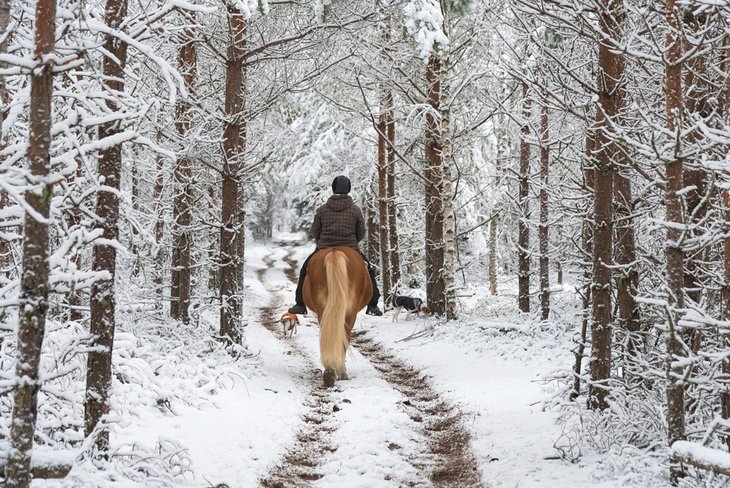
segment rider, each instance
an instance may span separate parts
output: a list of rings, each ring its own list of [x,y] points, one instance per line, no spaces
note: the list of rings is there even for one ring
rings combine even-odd
[[[346,246],[356,249],[367,263],[373,291],[372,298],[367,307],[366,314],[381,316],[383,312],[377,307],[380,295],[377,285],[374,271],[366,257],[359,250],[358,243],[365,235],[365,224],[361,210],[356,206],[349,195],[351,184],[347,176],[336,176],[332,183],[333,194],[326,203],[317,209],[311,229],[313,235],[316,241],[316,250],[307,258],[302,266],[296,292],[296,305],[290,308],[288,313],[301,314],[306,314],[307,310],[303,299],[302,290],[307,271],[308,262],[317,250],[339,246]]]

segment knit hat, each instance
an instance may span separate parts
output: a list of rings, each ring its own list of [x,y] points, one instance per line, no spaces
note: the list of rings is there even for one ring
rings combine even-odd
[[[332,183],[332,190],[334,194],[349,194],[351,187],[351,182],[346,176],[340,175],[335,178]]]

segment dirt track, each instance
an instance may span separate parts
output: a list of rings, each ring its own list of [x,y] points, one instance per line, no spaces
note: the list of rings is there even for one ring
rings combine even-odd
[[[389,386],[406,398],[400,404],[411,420],[413,430],[426,440],[419,455],[410,457],[405,460],[425,476],[420,479],[403,480],[395,473],[385,479],[399,479],[398,486],[426,487],[485,487],[480,478],[475,459],[470,447],[470,436],[463,424],[462,414],[445,400],[429,385],[425,375],[400,361],[364,333],[354,330],[351,346],[367,358]],[[292,353],[301,359],[306,366],[298,373],[300,384],[305,385],[308,400],[295,443],[289,447],[279,463],[261,480],[261,486],[268,488],[306,487],[323,477],[317,468],[323,460],[337,451],[338,447],[327,440],[337,428],[336,414],[338,407],[329,389],[323,387],[320,369],[301,348],[292,343]],[[274,334],[281,338],[282,333],[274,315],[280,300],[273,291],[274,297],[269,305],[260,309],[261,323]],[[288,254],[283,260],[288,265],[284,272],[289,280],[296,283],[298,266]],[[265,269],[258,272],[260,281],[266,286]],[[265,261],[271,268],[276,263],[268,257]],[[400,446],[394,445],[390,449],[397,450]],[[384,483],[390,487],[394,483]]]

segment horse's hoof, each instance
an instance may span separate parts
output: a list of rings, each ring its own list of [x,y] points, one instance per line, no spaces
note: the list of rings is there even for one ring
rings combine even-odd
[[[330,368],[326,368],[323,374],[324,387],[333,387],[335,383],[336,377],[335,371]]]
[[[348,373],[344,372],[343,373],[339,375],[339,379],[342,380],[347,380],[349,379],[347,374]]]

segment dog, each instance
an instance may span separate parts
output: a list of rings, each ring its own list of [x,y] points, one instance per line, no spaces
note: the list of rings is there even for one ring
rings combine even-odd
[[[413,312],[417,315],[422,314],[429,317],[432,313],[431,309],[419,298],[404,296],[396,296],[393,300],[392,304],[393,304],[395,313],[393,317],[393,322],[398,322],[399,315],[402,309],[405,309],[407,312],[405,320],[407,320]]]
[[[279,321],[282,325],[283,329],[283,333],[285,337],[292,337],[297,331],[297,327],[299,323],[298,315],[287,312],[281,316]]]

